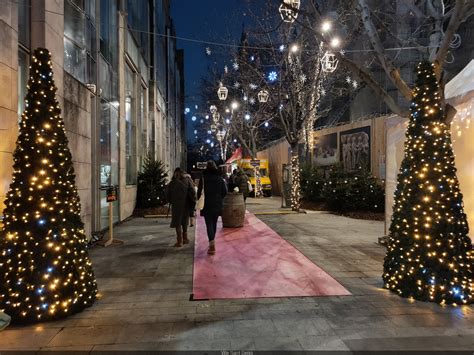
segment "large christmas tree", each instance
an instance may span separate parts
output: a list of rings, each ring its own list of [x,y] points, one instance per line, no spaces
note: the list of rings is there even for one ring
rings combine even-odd
[[[474,296],[474,255],[471,241],[468,235],[468,226],[456,172],[449,125],[445,121],[445,114],[442,104],[442,94],[434,72],[434,64],[425,62],[418,65],[416,87],[413,93],[413,98],[405,148],[405,154],[400,170],[395,198],[394,211],[390,228],[388,251],[385,258],[383,279],[386,288],[404,297],[409,297],[424,301],[430,301],[442,304],[463,304],[472,303]]]
[[[18,140],[14,155],[14,168],[13,179],[7,196],[3,222],[4,226],[0,238],[0,308],[13,317],[12,321],[18,323],[27,323],[54,319],[66,316],[79,311],[93,303],[97,293],[96,283],[86,248],[87,241],[80,216],[80,201],[75,185],[75,176],[67,139],[59,105],[55,97],[56,89],[53,78],[51,58],[48,49],[37,48],[34,52],[30,73],[25,109],[22,115]]]

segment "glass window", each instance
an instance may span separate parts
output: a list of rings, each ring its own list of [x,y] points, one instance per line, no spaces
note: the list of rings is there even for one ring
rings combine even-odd
[[[146,88],[142,86],[141,88],[140,103],[140,110],[141,132],[141,152],[140,167],[143,160],[143,158],[147,153],[147,129],[148,131],[147,122],[148,122],[146,112],[147,112],[146,107],[146,101],[147,103],[146,96]]]
[[[30,0],[18,0],[18,42],[25,46],[25,47],[30,48]]]
[[[85,81],[86,57],[85,49],[79,47],[65,36],[64,41],[64,49],[65,53],[64,60],[64,69],[73,76],[80,81],[83,82]]]
[[[29,67],[29,55],[24,51],[20,49],[18,55],[18,114],[20,118],[25,107],[24,102],[27,90],[27,86]]]
[[[136,138],[136,112],[135,108],[136,102],[135,75],[133,71],[126,65],[125,84],[125,136],[126,177],[126,185],[135,185],[137,176]]]
[[[64,3],[64,34],[69,39],[73,41],[79,46],[84,46],[85,38],[85,15],[83,11],[82,11],[71,3],[71,0],[66,0]]]

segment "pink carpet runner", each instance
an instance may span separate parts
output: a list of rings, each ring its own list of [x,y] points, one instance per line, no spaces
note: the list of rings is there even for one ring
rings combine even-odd
[[[203,217],[197,217],[194,259],[193,290],[194,299],[228,299],[274,297],[328,296],[345,295],[351,295],[348,291],[334,279],[311,261],[274,231],[252,214],[247,212],[244,227],[235,229],[231,228],[222,229],[222,225],[219,219],[216,241],[217,254],[211,256],[207,254],[208,243],[205,222]]]

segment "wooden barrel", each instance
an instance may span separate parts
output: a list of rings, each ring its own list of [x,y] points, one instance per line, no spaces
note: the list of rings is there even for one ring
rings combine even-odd
[[[242,227],[244,223],[245,211],[245,204],[243,194],[234,192],[228,192],[223,201],[222,221],[224,228],[233,228]]]

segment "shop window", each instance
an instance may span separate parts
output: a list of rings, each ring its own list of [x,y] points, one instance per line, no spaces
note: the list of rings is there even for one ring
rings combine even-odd
[[[30,16],[31,10],[30,12],[31,7],[30,0],[18,0],[18,42],[27,48],[30,48],[30,29],[31,31],[30,22]]]
[[[20,118],[25,106],[25,98],[27,91],[27,85],[29,69],[29,54],[21,48],[18,53],[18,114]]]
[[[137,163],[136,144],[137,146],[136,137],[136,125],[137,121],[136,112],[136,96],[135,73],[126,65],[125,82],[126,91],[125,96],[125,146],[126,168],[126,185],[136,185],[137,173]]]

